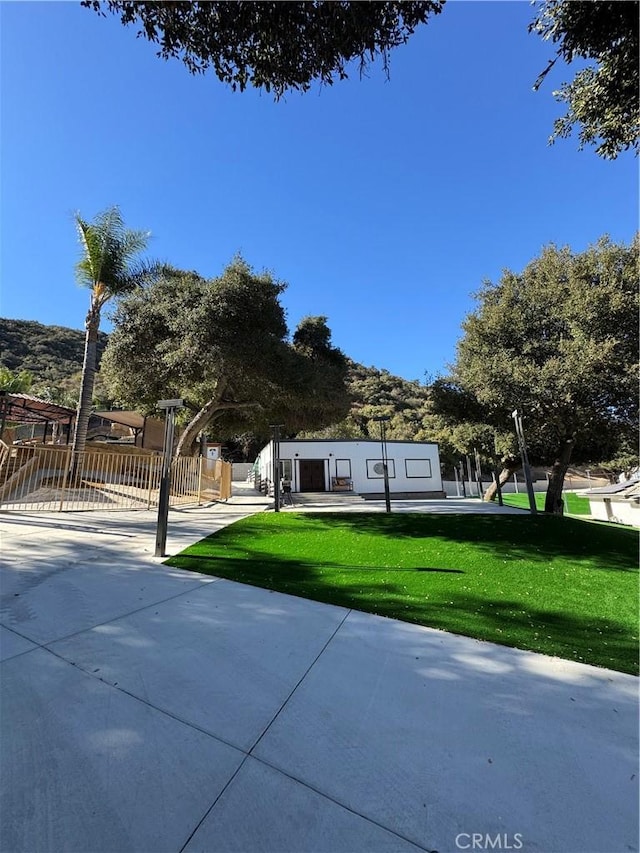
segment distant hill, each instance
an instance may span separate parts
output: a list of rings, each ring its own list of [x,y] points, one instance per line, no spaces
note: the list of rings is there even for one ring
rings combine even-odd
[[[32,392],[65,405],[75,406],[83,361],[85,335],[84,331],[57,326],[50,326],[31,321],[0,318],[0,363],[13,372],[28,370],[33,376]],[[387,432],[389,438],[410,439],[420,434],[429,390],[419,383],[396,376],[383,369],[364,366],[349,360],[348,390],[352,399],[351,410],[345,421],[314,433],[301,433],[307,437],[378,437],[380,428],[374,417],[383,413],[391,418]],[[111,404],[98,374],[94,391],[94,403],[103,408],[109,408]],[[98,355],[100,359],[108,341],[107,333],[99,333]]]
[[[85,331],[50,325],[44,325],[34,321],[0,318],[0,363],[12,371],[28,370],[34,376],[34,388],[45,385],[58,386],[82,369],[85,337]],[[108,334],[100,332],[98,342],[98,359],[100,359],[107,343]]]

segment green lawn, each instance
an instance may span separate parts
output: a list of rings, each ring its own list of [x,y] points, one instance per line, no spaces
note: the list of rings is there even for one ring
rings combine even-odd
[[[491,641],[631,673],[638,673],[638,534],[630,529],[588,524],[575,519],[539,515],[445,515],[410,513],[261,513],[238,522],[197,543],[168,561],[169,565]]]
[[[590,511],[588,499],[572,493],[564,492],[563,498],[565,509],[565,514],[572,515],[588,515]],[[503,494],[503,500],[505,505],[529,509],[529,500],[527,494],[510,494]],[[545,493],[535,493],[536,505],[538,510],[543,511],[545,502]]]

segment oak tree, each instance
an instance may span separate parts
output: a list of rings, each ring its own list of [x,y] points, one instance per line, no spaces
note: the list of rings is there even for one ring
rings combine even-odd
[[[557,100],[567,106],[567,113],[556,121],[551,139],[568,137],[576,126],[579,131],[580,148],[592,143],[597,153],[605,158],[614,159],[622,151],[631,148],[638,152],[640,133],[640,104],[639,3],[635,0],[620,2],[600,0],[545,0],[538,8],[538,14],[529,29],[556,45],[556,56],[538,78],[534,86],[536,90],[559,58],[570,64],[575,60],[587,60],[590,64],[578,71],[572,81],[564,84],[554,94]]]
[[[279,99],[287,90],[307,91],[315,80],[330,86],[335,80],[348,78],[347,66],[355,59],[361,71],[378,56],[382,57],[384,68],[388,71],[389,51],[406,42],[418,26],[441,11],[445,0],[428,0],[421,2],[266,2],[138,2],[134,0],[83,0],[82,5],[105,15],[104,9],[119,16],[124,25],[138,25],[138,34],[159,46],[158,55],[165,59],[178,57],[193,75],[212,70],[221,81],[243,92],[249,85],[272,93]]]
[[[243,259],[235,258],[218,278],[206,279],[196,273],[169,269],[158,281],[120,301],[114,316],[114,327],[100,367],[112,395],[122,403],[151,411],[161,398],[184,398],[190,404],[176,453],[189,456],[196,450],[198,434],[214,428],[218,437],[243,432],[254,426],[263,427],[276,417],[289,431],[301,424],[320,425],[343,417],[349,407],[340,363],[341,353],[330,346],[330,332],[326,329],[326,344],[322,351],[301,352],[288,342],[284,311],[279,299],[286,286],[268,273],[255,273]]]
[[[631,245],[615,244],[606,237],[580,254],[550,244],[519,274],[506,269],[498,283],[486,282],[477,295],[478,307],[463,323],[463,336],[458,345],[457,358],[449,381],[455,391],[472,404],[467,420],[487,424],[506,432],[512,410],[519,409],[523,416],[531,461],[552,465],[545,505],[546,512],[560,512],[563,482],[570,460],[608,460],[633,439],[637,447],[638,398],[638,238]]]
[[[137,34],[157,45],[159,57],[180,59],[191,73],[198,74],[212,70],[219,80],[242,92],[250,86],[273,92],[277,100],[289,90],[307,91],[315,81],[325,85],[347,78],[354,61],[362,74],[369,63],[381,56],[385,74],[389,75],[389,52],[407,41],[419,27],[444,9],[445,0],[418,2],[354,2],[318,0],[307,2],[141,2],[137,0],[82,0],[81,4],[103,15],[118,15],[123,25],[137,26]],[[592,62],[554,95],[568,106],[567,115],[557,120],[552,138],[568,136],[577,124],[582,145],[592,142],[601,156],[612,158],[625,149],[638,147],[638,0],[543,0],[534,4],[537,12],[529,30],[556,45],[556,54],[534,85],[536,89],[559,58],[567,64],[582,58]]]

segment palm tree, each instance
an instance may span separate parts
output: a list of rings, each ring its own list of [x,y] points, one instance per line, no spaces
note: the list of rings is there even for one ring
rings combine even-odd
[[[97,215],[92,222],[88,222],[76,213],[75,220],[81,245],[82,255],[76,266],[76,276],[80,285],[90,288],[90,304],[85,323],[86,334],[83,365],[72,452],[74,470],[78,471],[78,463],[85,447],[95,379],[97,355],[97,341],[102,309],[107,301],[129,292],[142,284],[156,267],[138,259],[139,254],[146,248],[150,232],[128,230],[125,226],[118,208],[114,206]]]

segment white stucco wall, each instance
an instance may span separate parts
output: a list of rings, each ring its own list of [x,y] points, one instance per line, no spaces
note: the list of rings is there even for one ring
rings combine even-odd
[[[300,491],[300,460],[321,460],[324,467],[324,479],[325,491],[331,491],[332,479],[336,477],[352,479],[354,492],[362,494],[384,492],[384,476],[374,470],[374,466],[381,461],[381,445],[379,441],[369,440],[296,440],[280,442],[280,460],[291,460],[292,492]],[[438,445],[434,443],[387,441],[390,493],[442,491],[443,487],[440,468]],[[272,447],[271,443],[261,450],[259,458],[259,472],[262,480],[273,480]]]
[[[637,503],[627,500],[614,499],[601,497],[597,498],[592,495],[586,495],[589,497],[590,513],[594,519],[605,521],[615,521],[634,526],[640,526],[640,508]]]

